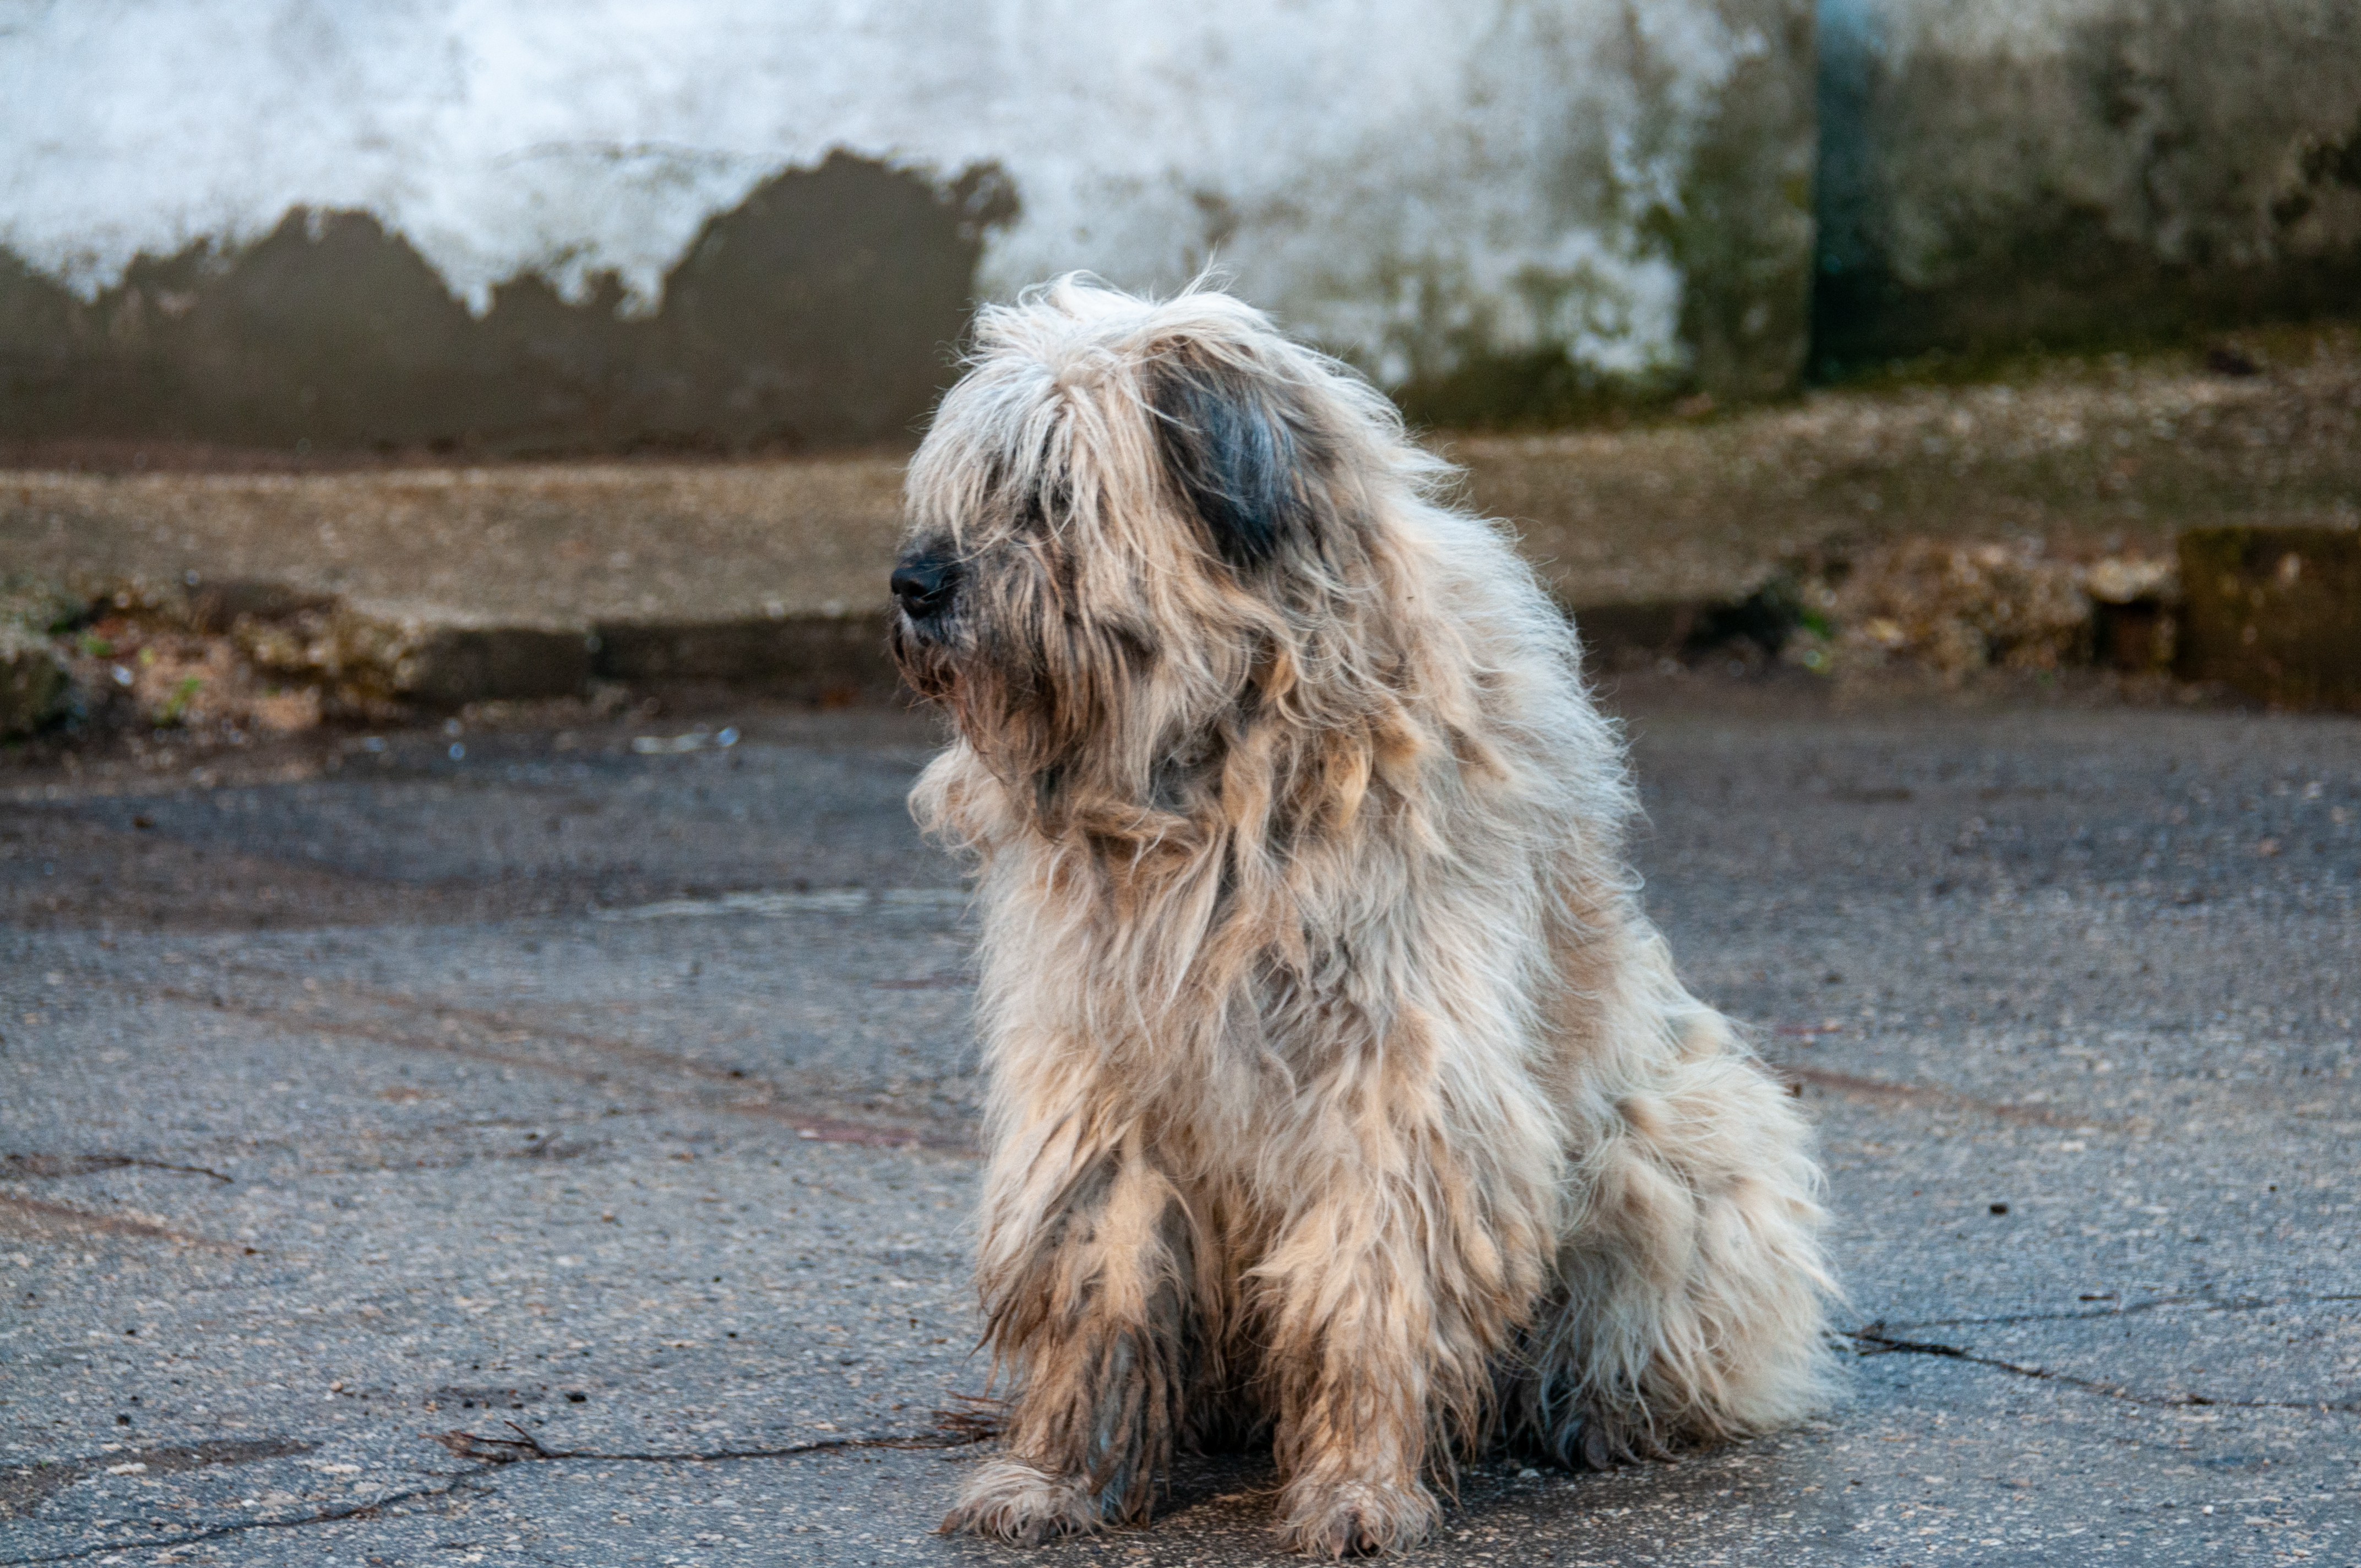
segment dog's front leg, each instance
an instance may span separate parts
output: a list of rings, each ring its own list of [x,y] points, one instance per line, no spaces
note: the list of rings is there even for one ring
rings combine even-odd
[[[1266,1367],[1279,1394],[1278,1456],[1286,1479],[1279,1526],[1288,1546],[1316,1556],[1337,1557],[1413,1546],[1435,1528],[1440,1508],[1424,1481],[1431,1446],[1453,1422],[1469,1423],[1481,1405],[1488,1333],[1470,1309],[1469,1291],[1480,1279],[1499,1285],[1502,1249],[1473,1234],[1454,1234],[1455,1198],[1450,1173],[1427,1168],[1371,1178],[1367,1170],[1334,1172],[1303,1189],[1321,1196],[1295,1215],[1256,1274],[1270,1332]]]
[[[972,1475],[942,1527],[1030,1544],[1116,1522],[1144,1521],[1152,1487],[1167,1470],[1191,1369],[1192,1241],[1186,1206],[1131,1134],[1106,1141],[1063,1130],[1002,1148],[989,1179],[979,1269],[994,1358],[1016,1382],[1003,1450]]]

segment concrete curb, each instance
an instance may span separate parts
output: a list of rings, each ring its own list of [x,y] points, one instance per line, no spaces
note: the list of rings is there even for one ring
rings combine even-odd
[[[601,681],[643,689],[714,685],[822,705],[893,701],[902,691],[886,650],[887,613],[724,615],[709,619],[588,619],[530,624],[471,623],[427,606],[348,599],[266,580],[225,580],[197,587],[127,587],[91,598],[235,641],[262,677],[349,696],[338,712],[454,711],[475,702],[582,696]],[[2189,530],[2178,543],[2187,602],[2107,603],[2094,587],[2087,646],[2074,658],[2136,673],[2171,669],[2184,679],[2221,683],[2280,707],[2361,709],[2361,530],[2242,527]],[[1570,606],[1590,662],[1599,670],[1727,649],[1776,659],[1791,638],[1810,642],[1811,614],[1795,581],[1779,578],[1741,601],[1700,598]],[[5,708],[54,710],[63,671],[44,648],[14,663]]]
[[[5,625],[0,625],[0,739],[29,733],[48,723],[59,712],[66,694],[68,673],[46,644]]]
[[[2180,672],[2186,678],[2220,681],[2277,706],[2361,711],[2361,530],[2281,526],[2194,529],[2180,535],[2179,547],[2184,601]]]
[[[581,630],[529,627],[412,627],[388,686],[399,698],[438,712],[485,700],[529,700],[580,695],[598,680],[645,688],[696,684],[758,690],[768,696],[828,704],[892,699],[899,684],[886,650],[886,617],[881,613],[836,617],[735,618],[705,621],[597,622]]]
[[[693,681],[753,686],[789,699],[825,702],[888,699],[900,688],[886,650],[886,613],[833,616],[598,624],[593,630],[590,672],[598,677],[636,685]]]

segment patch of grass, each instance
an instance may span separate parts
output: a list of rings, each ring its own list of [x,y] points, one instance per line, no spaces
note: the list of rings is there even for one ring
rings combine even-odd
[[[154,724],[159,729],[176,726],[182,722],[192,703],[205,683],[202,676],[192,674],[184,677],[178,683],[171,696],[154,713]]]

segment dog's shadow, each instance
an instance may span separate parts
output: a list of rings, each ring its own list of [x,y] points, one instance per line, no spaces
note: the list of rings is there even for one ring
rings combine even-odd
[[[1010,1558],[1008,1549],[970,1541],[979,1561],[1022,1561],[1044,1565],[1118,1561],[1148,1568],[1159,1563],[1301,1563],[1308,1560],[1280,1549],[1275,1532],[1281,1478],[1268,1453],[1242,1451],[1178,1455],[1147,1525],[1053,1542]],[[1384,1560],[1451,1562],[1469,1528],[1530,1527],[1532,1514],[1568,1501],[1562,1496],[1546,1496],[1531,1470],[1521,1471],[1519,1463],[1494,1460],[1463,1467],[1452,1494],[1445,1495],[1444,1526],[1430,1541]],[[1541,1473],[1549,1495],[1568,1486],[1646,1488],[1650,1479],[1678,1471],[1646,1464],[1598,1476],[1551,1468]]]
[[[1165,1490],[1155,1507],[1155,1524],[1161,1526],[1183,1521],[1213,1523],[1235,1518],[1261,1531],[1268,1529],[1280,1488],[1279,1474],[1267,1453],[1259,1455],[1247,1452],[1211,1452],[1176,1456]]]

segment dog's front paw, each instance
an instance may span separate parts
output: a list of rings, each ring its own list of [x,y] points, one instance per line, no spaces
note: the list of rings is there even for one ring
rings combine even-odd
[[[1440,1509],[1433,1497],[1422,1485],[1364,1481],[1306,1481],[1290,1486],[1285,1496],[1280,1533],[1285,1546],[1317,1558],[1335,1559],[1406,1549],[1424,1540],[1439,1522]]]
[[[972,1533],[1023,1545],[1038,1545],[1064,1535],[1094,1532],[1103,1522],[1082,1477],[1056,1477],[1020,1459],[1004,1456],[986,1461],[966,1485],[960,1498],[939,1527],[941,1534]]]

